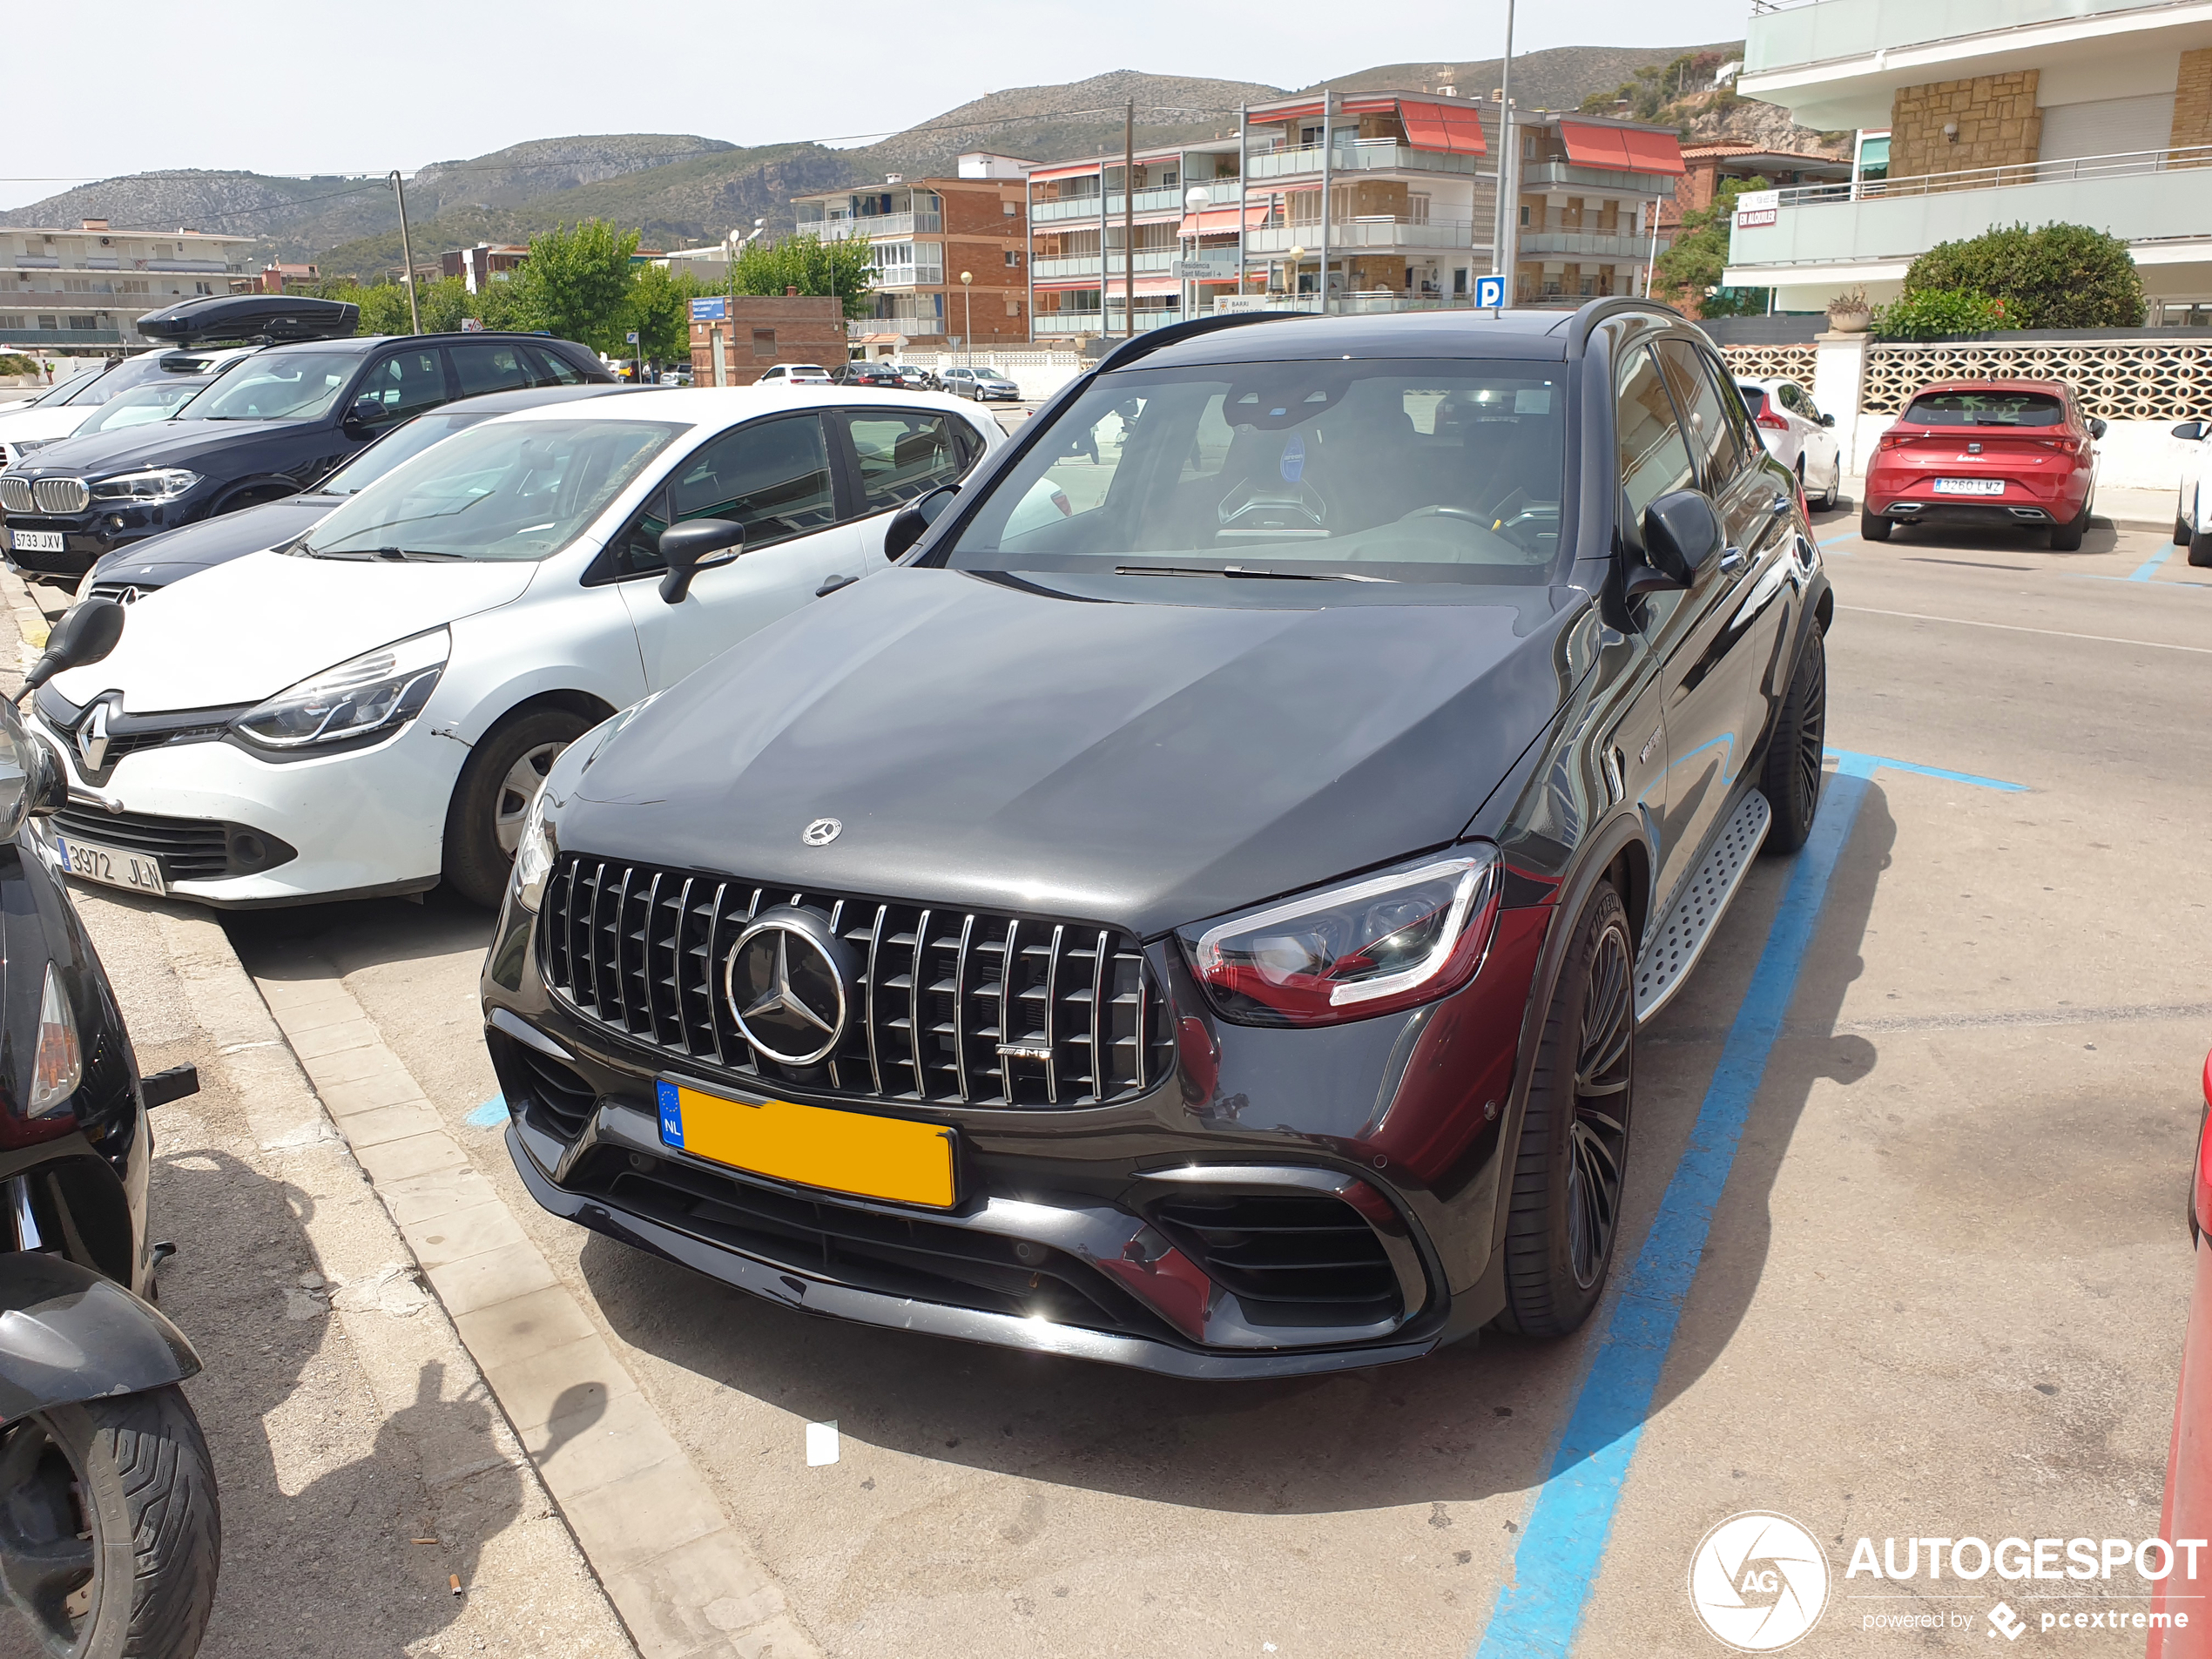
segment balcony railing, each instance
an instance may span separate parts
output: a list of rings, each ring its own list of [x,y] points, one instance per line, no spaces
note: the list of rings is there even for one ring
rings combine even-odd
[[[1184,211],[1188,189],[1203,186],[1210,192],[1211,210],[1235,206],[1242,198],[1242,185],[1238,179],[1194,180],[1185,185],[1140,190],[1136,194],[1133,212],[1143,214]],[[1039,200],[1032,206],[1031,219],[1036,224],[1087,219],[1095,223],[1101,216],[1100,198],[1093,196]],[[1109,220],[1124,215],[1123,195],[1116,191],[1105,197],[1104,214]]]
[[[820,220],[799,220],[798,227],[829,239],[863,234],[873,239],[912,237],[917,231],[934,233],[942,231],[942,213],[929,212],[892,214],[827,217]]]
[[[1756,0],[1746,36],[1743,73],[1746,80],[1816,64],[2049,23],[2072,23],[2090,16],[2168,8],[2173,0]]]
[[[917,264],[875,267],[872,279],[873,287],[880,289],[906,289],[919,287],[941,287],[944,283],[944,267],[941,265]]]
[[[1561,187],[1618,195],[1672,199],[1677,183],[1674,175],[1645,174],[1589,167],[1561,160],[1528,162],[1522,169],[1523,188],[1536,191]]]
[[[1418,151],[1386,139],[1339,141],[1335,146],[1330,171],[1345,173],[1392,171],[1467,174],[1494,172],[1494,163],[1461,153]],[[1245,163],[1249,176],[1256,179],[1320,174],[1323,168],[1323,149],[1318,145],[1251,155]]]
[[[1650,251],[1650,239],[1630,233],[1611,235],[1554,231],[1534,232],[1524,230],[1516,242],[1521,258],[1593,258],[1642,261]],[[1670,245],[1663,236],[1661,241],[1662,251]]]
[[[115,345],[122,342],[119,330],[110,328],[79,329],[67,328],[46,328],[43,329],[0,329],[0,345],[10,346],[25,345],[44,347]]]
[[[1103,327],[1103,316],[1098,312],[1038,312],[1033,318],[1034,332],[1039,334],[1062,335],[1101,333]]]
[[[1935,174],[1784,188],[1778,194],[1783,206],[1804,206],[1838,202],[1915,197],[1945,192],[2137,176],[2176,169],[2212,167],[2212,145],[2196,145],[1962,170]]]
[[[1034,274],[1039,280],[1099,275],[1101,260],[1096,253],[1090,254],[1039,259],[1034,262]],[[1179,256],[1174,250],[1139,250],[1136,255],[1135,270],[1137,274],[1165,273]],[[1118,249],[1108,255],[1111,273],[1117,277],[1124,273],[1129,264]]]
[[[941,317],[916,316],[869,317],[848,320],[846,326],[847,339],[858,340],[870,334],[894,334],[911,338],[935,336],[946,333],[946,326]]]
[[[1433,220],[1418,224],[1387,216],[1363,216],[1332,223],[1327,238],[1331,253],[1364,248],[1410,249],[1436,248],[1461,249],[1474,246],[1475,226],[1467,221]],[[1246,251],[1255,257],[1286,253],[1294,245],[1318,252],[1323,238],[1319,223],[1285,223],[1253,229],[1246,233]]]

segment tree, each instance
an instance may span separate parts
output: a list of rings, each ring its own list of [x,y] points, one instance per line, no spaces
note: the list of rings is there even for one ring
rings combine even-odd
[[[1764,179],[1721,181],[1710,207],[1683,213],[1682,226],[1671,246],[1656,260],[1653,286],[1657,296],[1688,307],[1696,314],[1740,314],[1744,307],[1741,301],[1724,301],[1723,310],[1707,312],[1705,307],[1719,289],[1729,256],[1730,232],[1737,198],[1742,192],[1768,188]],[[1764,290],[1743,290],[1761,295],[1757,310],[1764,311]]]
[[[558,337],[575,341],[610,356],[624,355],[633,276],[631,260],[640,239],[637,231],[619,232],[607,220],[593,219],[540,233],[532,239],[528,261],[502,286],[511,290],[507,300],[530,312],[539,327]]]
[[[731,269],[731,292],[735,294],[778,295],[794,287],[800,294],[840,297],[847,319],[866,315],[875,274],[870,241],[863,235],[826,241],[811,233],[800,233],[772,246],[754,245],[742,252]]]
[[[2141,327],[2146,308],[2141,280],[2126,242],[2087,226],[2054,223],[2032,231],[2023,224],[1957,242],[1939,244],[1913,260],[1902,287],[1905,295],[1934,291],[1975,293],[2002,300],[2014,327],[2034,328]]]
[[[637,269],[631,290],[627,327],[640,334],[639,353],[647,360],[664,363],[690,358],[690,300],[718,291],[687,272],[675,274],[664,266],[648,264]]]

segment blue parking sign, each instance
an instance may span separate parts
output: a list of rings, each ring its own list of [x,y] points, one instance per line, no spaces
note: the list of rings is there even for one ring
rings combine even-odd
[[[1506,303],[1506,284],[1503,275],[1478,276],[1475,284],[1475,303],[1479,308],[1500,308]]]
[[[690,300],[690,319],[693,321],[720,320],[726,320],[726,298],[723,296],[695,297]]]

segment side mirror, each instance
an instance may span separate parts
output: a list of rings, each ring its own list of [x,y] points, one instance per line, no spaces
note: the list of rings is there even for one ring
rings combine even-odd
[[[1820,423],[1824,428],[1833,428],[1837,424],[1836,416],[1831,413],[1822,415]]]
[[[701,570],[716,568],[734,561],[742,553],[745,532],[742,524],[716,517],[684,521],[662,532],[658,548],[668,569],[658,587],[659,597],[669,605],[681,604],[694,577]]]
[[[78,603],[52,627],[45,650],[25,676],[17,700],[33,691],[63,671],[102,660],[112,651],[121,637],[127,614],[124,606],[111,599],[92,598]]]
[[[2093,417],[2087,421],[2092,438],[2101,440],[2105,436],[2108,428],[2107,421],[2103,418]]]
[[[1720,550],[1724,538],[1721,522],[1710,499],[1697,490],[1678,490],[1656,499],[1646,509],[1642,528],[1644,544],[1652,567],[1680,585],[1688,586],[1699,569]]]
[[[2171,429],[2171,436],[2190,442],[2200,442],[2204,435],[2204,421],[2192,420],[2175,425]]]
[[[31,738],[13,705],[0,701],[0,839],[13,840],[29,816],[54,813],[67,804],[67,782],[60,761],[46,745]]]
[[[914,546],[932,524],[943,514],[959,491],[957,485],[943,486],[900,509],[893,517],[885,535],[884,551],[887,560],[896,561]]]
[[[356,397],[347,416],[344,423],[347,428],[354,430],[370,430],[381,424],[386,415],[385,404],[376,393],[363,393]]]

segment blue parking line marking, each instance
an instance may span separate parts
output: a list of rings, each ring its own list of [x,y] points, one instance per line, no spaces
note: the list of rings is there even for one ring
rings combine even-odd
[[[2153,580],[2158,570],[2172,555],[2175,550],[2170,543],[2124,579],[2132,582],[2148,582]]]
[[[1744,1127],[1817,926],[1833,871],[1854,826],[1869,781],[1882,766],[2012,792],[2025,786],[1857,752],[1831,751],[1839,764],[1805,847],[1799,853],[1750,983],[1728,1036],[1689,1138],[1639,1255],[1621,1285],[1545,1480],[1527,1518],[1511,1575],[1468,1659],[1520,1659],[1569,1653],[1600,1569],[1617,1504]]]
[[[482,1129],[496,1129],[508,1122],[510,1115],[502,1096],[496,1095],[465,1114],[465,1121],[472,1126]]]

